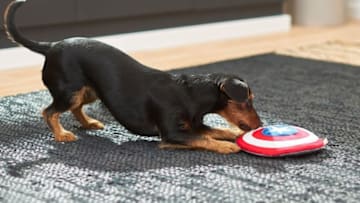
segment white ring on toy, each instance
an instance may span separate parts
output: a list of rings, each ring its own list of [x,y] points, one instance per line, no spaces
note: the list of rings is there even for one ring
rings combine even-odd
[[[317,136],[310,132],[304,129],[301,130],[305,130],[308,134],[306,137],[294,140],[274,141],[270,141],[258,139],[252,136],[254,135],[252,133],[255,131],[251,131],[247,133],[243,136],[243,140],[247,143],[254,145],[258,147],[269,148],[279,148],[290,147],[298,145],[310,143],[315,142],[319,139]]]

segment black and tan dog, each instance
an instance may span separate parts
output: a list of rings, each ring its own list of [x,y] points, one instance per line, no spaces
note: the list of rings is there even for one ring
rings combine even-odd
[[[60,114],[66,111],[71,111],[84,128],[93,129],[103,129],[104,125],[99,121],[89,117],[82,110],[83,105],[90,103],[99,98],[110,111],[115,118],[131,132],[143,135],[160,135],[161,139],[160,147],[165,148],[205,149],[221,153],[232,153],[237,152],[241,149],[233,142],[238,135],[228,130],[213,129],[203,124],[203,116],[208,113],[218,113],[230,122],[245,131],[259,127],[261,122],[253,106],[253,96],[247,84],[239,76],[222,74],[194,75],[182,75],[176,76],[144,66],[116,48],[94,40],[85,38],[71,38],[56,42],[37,42],[26,39],[18,32],[14,23],[15,10],[25,1],[18,0],[10,3],[4,15],[5,25],[9,38],[33,51],[45,55],[45,61],[42,73],[42,78],[53,98],[53,103],[43,111],[43,117],[53,132],[56,141],[63,142],[77,141],[77,137],[72,133],[64,129],[60,123],[59,118]]]

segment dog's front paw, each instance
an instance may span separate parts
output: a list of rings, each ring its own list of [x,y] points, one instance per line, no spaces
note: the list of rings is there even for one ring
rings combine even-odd
[[[64,131],[56,135],[55,136],[55,141],[60,142],[72,142],[77,140],[78,139],[77,136],[75,136],[72,132],[66,131]]]
[[[229,131],[237,135],[238,136],[246,132],[237,127],[231,126],[229,129]]]
[[[223,141],[222,140],[221,144],[218,145],[215,151],[222,154],[227,154],[236,153],[240,151],[241,151],[241,149],[237,144],[229,142]]]

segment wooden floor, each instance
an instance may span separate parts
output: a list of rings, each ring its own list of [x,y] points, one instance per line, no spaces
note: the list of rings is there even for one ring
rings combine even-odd
[[[194,45],[143,52],[129,53],[133,57],[145,64],[161,70],[165,70],[196,65],[209,63],[217,61],[243,57],[270,52],[281,52],[309,45],[322,43],[336,40],[349,43],[360,43],[360,22],[352,22],[345,25],[325,28],[315,27],[310,28],[300,27],[294,27],[289,33],[280,33],[263,36],[228,40]],[[0,96],[10,95],[42,89],[44,89],[41,79],[41,67],[25,67],[20,69],[0,71]]]

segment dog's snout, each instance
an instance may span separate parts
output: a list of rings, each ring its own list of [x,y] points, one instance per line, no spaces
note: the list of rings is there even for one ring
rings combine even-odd
[[[239,124],[239,128],[245,131],[250,131],[252,129],[249,125],[243,124]]]
[[[256,129],[262,126],[262,122],[260,121],[258,122],[256,122],[252,127],[252,129]]]
[[[256,129],[262,126],[262,122],[258,122],[254,121],[256,122],[251,122],[251,123],[247,125],[248,124],[239,124],[239,128],[245,131],[249,131],[255,129]]]
[[[259,117],[260,116],[256,116],[255,120],[254,118],[251,126],[252,129],[256,129],[262,126],[263,124]]]
[[[254,110],[254,113],[252,117],[249,117],[249,118],[246,123],[248,125],[244,125],[243,122],[239,127],[244,130],[251,130],[256,129],[262,126],[263,124],[256,112]],[[246,126],[248,127],[245,127]]]

